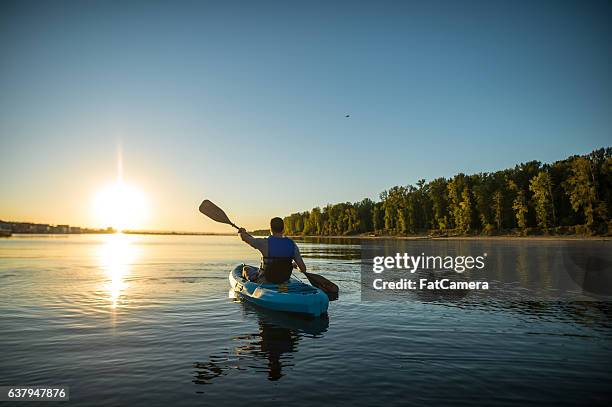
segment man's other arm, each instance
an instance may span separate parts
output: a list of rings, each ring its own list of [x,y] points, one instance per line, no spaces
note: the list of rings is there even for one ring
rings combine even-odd
[[[294,258],[294,260],[297,266],[300,270],[301,272],[306,273],[307,268],[303,260],[298,247],[299,246],[295,245]]]

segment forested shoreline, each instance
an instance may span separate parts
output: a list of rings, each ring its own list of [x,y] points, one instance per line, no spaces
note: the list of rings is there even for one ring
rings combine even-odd
[[[396,186],[382,192],[378,202],[367,198],[355,203],[346,202],[317,207],[309,211],[294,213],[285,217],[285,233],[289,235],[328,236],[346,236],[363,234],[381,236],[432,235],[437,236],[504,235],[606,235],[612,232],[609,214],[612,207],[612,147],[606,147],[581,156],[576,155],[550,164],[533,161],[519,164],[512,168],[494,172],[468,175],[460,173],[451,178],[438,178],[428,182],[423,179],[418,180],[416,185]]]

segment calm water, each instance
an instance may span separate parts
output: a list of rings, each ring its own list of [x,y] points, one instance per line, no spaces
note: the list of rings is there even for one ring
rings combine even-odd
[[[257,263],[257,253],[232,237],[141,236],[101,235],[97,236],[18,236],[0,241],[0,385],[62,384],[71,386],[71,401],[89,405],[166,403],[170,405],[275,404],[349,403],[353,405],[393,404],[410,405],[522,405],[533,404],[570,405],[607,404],[612,389],[612,307],[607,303],[481,301],[476,303],[433,301],[360,301],[360,245],[356,243],[301,242],[301,248],[312,271],[325,275],[340,285],[341,299],[330,304],[329,319],[311,321],[263,311],[231,299],[227,277],[231,266],[243,262]],[[487,242],[490,252],[518,252],[517,267],[524,271],[554,273],[540,266],[537,251],[558,242]],[[569,244],[593,245],[597,243],[578,242]],[[430,242],[434,245],[459,243]]]

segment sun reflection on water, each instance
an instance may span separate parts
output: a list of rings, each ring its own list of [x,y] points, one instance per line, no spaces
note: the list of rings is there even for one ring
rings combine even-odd
[[[137,248],[134,243],[135,237],[119,233],[106,235],[105,234],[103,243],[100,247],[99,255],[101,267],[104,271],[106,275],[104,286],[104,290],[108,292],[110,304],[113,309],[125,302],[125,293],[129,285],[126,280],[130,273],[132,265],[138,254]]]

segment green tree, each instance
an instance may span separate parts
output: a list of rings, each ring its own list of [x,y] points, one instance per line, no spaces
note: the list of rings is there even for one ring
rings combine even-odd
[[[448,208],[448,189],[446,178],[438,178],[430,182],[428,192],[430,203],[431,201],[433,216],[433,227],[439,229],[445,229],[449,227]]]
[[[372,209],[372,219],[373,231],[377,231],[381,230],[384,226],[384,222],[383,215],[384,213],[382,209],[382,202],[377,202],[379,203],[375,203]]]
[[[605,219],[607,215],[605,204],[598,200],[597,191],[597,187],[590,160],[584,157],[577,157],[571,163],[571,174],[564,184],[573,209],[578,212],[582,209],[587,228],[590,232],[594,231],[596,221],[601,217]]]
[[[374,230],[373,221],[373,211],[375,204],[372,200],[368,198],[364,198],[362,201],[358,202],[353,205],[358,212],[359,224],[359,228],[358,232],[368,232]]]
[[[508,183],[508,188],[515,193],[515,197],[513,201],[512,207],[515,213],[518,229],[524,230],[527,226],[527,219],[526,217],[528,210],[525,193],[522,189],[518,187],[514,181],[510,180]]]
[[[458,228],[462,233],[466,233],[471,230],[472,206],[470,189],[467,185],[463,190],[461,196],[462,199],[460,203],[460,215],[458,224]]]
[[[494,216],[492,210],[491,201],[494,187],[493,178],[490,174],[485,173],[472,176],[472,184],[473,186],[472,191],[475,209],[479,223],[478,228],[482,228],[491,229],[494,221]]]
[[[503,201],[504,203],[503,193],[498,189],[493,195],[493,203],[492,208],[494,215],[495,224],[498,231],[502,231],[503,219],[503,212],[504,208]]]
[[[397,186],[392,188],[388,191],[384,191],[381,195],[383,205],[385,230],[392,233],[397,233],[399,229],[398,224],[400,211],[403,207],[406,194],[406,188],[402,186]]]
[[[447,188],[449,200],[449,211],[454,227],[461,233],[465,233],[471,230],[472,218],[473,213],[471,193],[469,189],[467,177],[463,174],[458,174],[448,183]]]
[[[310,212],[308,216],[308,225],[309,229],[307,234],[318,235],[322,235],[323,224],[323,220],[321,210],[319,207],[314,207]]]
[[[544,229],[548,229],[551,225],[551,215],[552,217],[552,224],[555,225],[552,189],[552,181],[548,172],[542,171],[530,180],[530,189],[533,193],[533,200],[535,204],[536,212],[536,217],[538,226]]]
[[[461,205],[463,191],[466,185],[466,178],[464,174],[461,173],[457,175],[447,183],[448,203],[448,210],[450,217],[450,227],[461,229],[462,217],[463,211]]]
[[[361,224],[358,212],[356,208],[353,205],[347,204],[345,208],[345,227],[342,234],[354,234],[359,232],[360,224]]]

